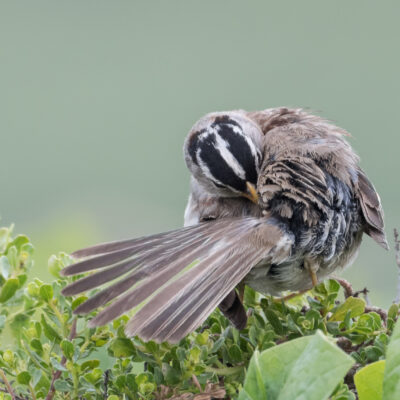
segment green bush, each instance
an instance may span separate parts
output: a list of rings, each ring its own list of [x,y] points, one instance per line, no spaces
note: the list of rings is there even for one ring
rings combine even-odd
[[[399,307],[393,304],[387,313],[369,306],[348,288],[344,299],[340,284],[332,279],[319,285],[307,295],[285,302],[262,296],[246,288],[245,301],[250,316],[246,330],[236,331],[217,309],[196,332],[189,335],[177,345],[141,341],[138,337],[126,338],[124,328],[129,316],[121,317],[108,326],[92,329],[87,328],[87,322],[93,315],[78,318],[71,313],[87,297],[65,298],[59,293],[69,280],[60,276],[58,272],[72,261],[64,252],[49,258],[49,269],[55,278],[51,284],[35,279],[28,281],[28,272],[33,265],[33,246],[25,235],[12,236],[12,229],[3,227],[0,231],[0,399],[163,399],[202,400],[214,398],[265,399],[291,400],[296,399],[354,399],[357,391],[360,400],[400,399],[400,324],[394,329]]]

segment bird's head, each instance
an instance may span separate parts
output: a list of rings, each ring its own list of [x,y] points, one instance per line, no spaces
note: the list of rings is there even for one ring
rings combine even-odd
[[[186,163],[192,175],[208,193],[221,197],[234,197],[243,196],[256,203],[258,202],[256,187],[259,169],[262,161],[262,134],[260,128],[240,111],[234,112],[221,112],[209,114],[198,121],[191,130],[185,142],[184,149]]]

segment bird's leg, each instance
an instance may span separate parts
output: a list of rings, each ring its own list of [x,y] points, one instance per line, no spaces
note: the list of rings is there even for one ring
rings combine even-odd
[[[318,284],[318,280],[316,272],[317,272],[319,268],[319,264],[314,260],[305,258],[304,262],[304,266],[307,271],[308,269],[311,279],[312,283],[312,287],[316,286]]]
[[[296,297],[302,295],[310,290],[311,289],[307,289],[305,290],[304,290],[292,293],[283,297],[280,297],[274,298],[274,301],[277,302],[286,301]]]
[[[280,298],[276,298],[275,301],[286,301],[298,296],[302,295],[317,285],[318,283],[317,270],[318,272],[319,267],[318,263],[314,260],[305,258],[304,263],[304,267],[309,273],[311,278],[312,284],[312,286],[308,289],[292,293],[286,296]]]

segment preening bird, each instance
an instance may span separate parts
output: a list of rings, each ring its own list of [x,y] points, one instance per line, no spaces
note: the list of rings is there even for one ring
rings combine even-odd
[[[96,271],[64,287],[63,294],[69,296],[110,283],[78,307],[74,313],[85,314],[105,305],[89,323],[93,326],[105,324],[131,309],[136,311],[126,326],[126,333],[148,340],[176,342],[196,329],[217,306],[238,329],[245,327],[247,318],[237,287],[245,284],[264,294],[278,295],[283,291],[303,291],[311,288],[337,270],[350,265],[356,256],[364,233],[373,238],[378,244],[387,249],[380,199],[372,184],[358,165],[359,159],[345,139],[346,132],[327,121],[300,109],[276,108],[253,112],[239,111],[217,112],[206,115],[193,126],[184,143],[184,158],[191,174],[191,191],[185,213],[185,228],[135,239],[102,244],[76,251],[73,256],[81,260],[63,269],[64,276]]]

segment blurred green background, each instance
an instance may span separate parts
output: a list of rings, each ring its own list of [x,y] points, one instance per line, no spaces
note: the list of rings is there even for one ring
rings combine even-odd
[[[387,306],[395,296],[397,274],[393,249],[393,227],[400,225],[398,177],[400,140],[397,126],[400,104],[399,2],[363,0],[326,2],[319,1],[93,1],[0,1],[0,132],[1,136],[0,211],[3,225],[16,222],[16,231],[27,233],[36,246],[38,262],[32,274],[48,280],[47,259],[52,253],[62,250],[70,251],[96,242],[148,234],[181,226],[188,193],[188,174],[182,158],[182,142],[192,124],[206,112],[239,108],[252,110],[284,105],[310,108],[352,132],[351,142],[362,158],[362,165],[380,192],[385,210],[387,230],[392,250],[386,253],[367,237],[355,265],[343,274],[359,289],[367,286],[371,291],[371,300],[377,305]]]

